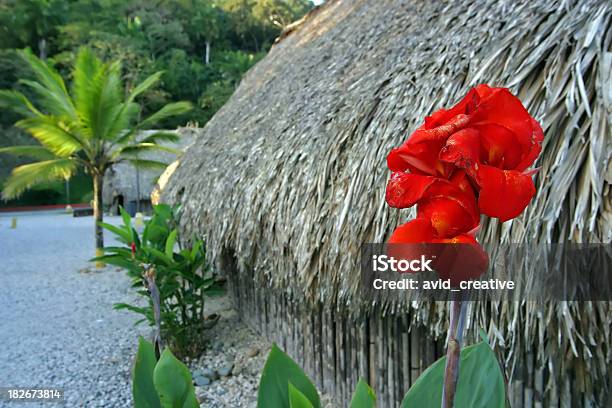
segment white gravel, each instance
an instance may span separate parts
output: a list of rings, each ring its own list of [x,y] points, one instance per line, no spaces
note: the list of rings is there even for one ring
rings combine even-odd
[[[59,387],[65,389],[65,407],[131,407],[130,369],[136,349],[138,334],[147,335],[150,331],[145,325],[134,328],[133,323],[139,318],[135,314],[111,309],[114,303],[134,300],[126,274],[111,267],[96,271],[88,261],[94,254],[92,217],[75,218],[61,213],[30,214],[17,214],[17,229],[9,229],[13,215],[0,214],[0,387]],[[12,407],[24,405],[0,401],[0,407]],[[50,403],[25,405],[48,407]],[[111,222],[119,223],[118,217],[110,217]]]
[[[97,270],[88,261],[94,254],[92,217],[77,218],[58,212],[17,214],[17,229],[10,229],[12,215],[0,213],[0,387],[61,388],[66,392],[64,403],[25,404],[0,401],[0,407],[48,407],[53,406],[122,408],[131,406],[131,369],[139,335],[151,338],[151,329],[145,325],[133,326],[140,317],[130,312],[112,310],[112,304],[119,302],[133,302],[136,297],[124,272],[112,267]],[[202,408],[254,408],[256,404],[258,383],[271,344],[247,328],[233,310],[227,296],[207,300],[207,312],[221,314],[219,322],[205,334],[208,348],[200,357],[186,361],[194,374],[206,369],[218,371],[230,366],[230,375],[217,377],[211,384],[195,387]],[[323,407],[335,408],[328,396],[322,396]],[[109,217],[104,220],[116,224],[121,222],[119,217]],[[105,233],[106,245],[112,244],[110,233]]]

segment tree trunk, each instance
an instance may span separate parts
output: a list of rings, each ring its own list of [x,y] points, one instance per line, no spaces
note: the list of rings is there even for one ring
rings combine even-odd
[[[47,42],[45,38],[41,38],[38,43],[39,54],[39,58],[42,60],[46,60],[47,56]]]
[[[102,248],[104,247],[103,230],[99,223],[103,221],[103,200],[102,196],[104,175],[96,172],[93,175],[93,209],[95,225],[95,234],[96,256],[100,256],[102,253]]]

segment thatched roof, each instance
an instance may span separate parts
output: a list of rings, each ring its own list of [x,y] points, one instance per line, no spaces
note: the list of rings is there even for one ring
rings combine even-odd
[[[469,1],[455,2],[378,0],[348,1],[329,1],[273,47],[268,56],[250,71],[228,103],[214,116],[182,158],[165,191],[164,199],[183,203],[185,229],[203,235],[215,257],[227,248],[234,252],[241,267],[253,269],[260,284],[286,290],[298,299],[324,300],[356,311],[361,304],[357,295],[359,251],[362,242],[384,242],[396,225],[412,217],[411,211],[390,209],[384,202],[385,184],[389,174],[384,161],[389,150],[403,141],[431,111],[454,103],[473,85],[483,82],[510,88],[542,124],[546,137],[536,180],[538,194],[522,217],[502,225],[495,221],[486,221],[479,237],[482,242],[528,242],[532,244],[562,240],[608,242],[612,239],[612,205],[610,201],[612,109],[612,7],[609,1]],[[562,304],[541,313],[534,305],[481,305],[472,309],[472,316],[483,321],[494,338],[517,345],[535,338],[561,332],[569,335],[555,340],[560,350],[587,358],[600,345],[599,372],[605,372],[610,361],[609,303]],[[423,308],[422,319],[442,323],[444,308]]]

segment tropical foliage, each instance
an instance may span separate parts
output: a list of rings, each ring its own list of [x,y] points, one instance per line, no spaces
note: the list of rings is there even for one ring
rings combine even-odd
[[[123,225],[117,226],[105,223],[100,224],[113,233],[119,241],[126,245],[122,247],[105,247],[103,255],[95,260],[124,268],[139,294],[147,299],[147,305],[121,303],[115,305],[115,309],[126,309],[144,316],[140,322],[146,321],[153,327],[156,323],[154,313],[154,305],[143,278],[144,266],[155,271],[155,280],[160,296],[161,337],[177,355],[196,355],[201,352],[204,345],[203,331],[216,320],[205,320],[204,308],[206,297],[222,294],[224,289],[215,278],[207,262],[205,247],[201,239],[193,239],[190,245],[186,245],[177,228],[177,215],[175,210],[166,205],[156,205],[151,219],[147,221],[140,234],[135,227],[129,214],[122,210]]]
[[[39,145],[12,146],[0,148],[0,153],[8,153],[27,157],[36,161],[15,168],[4,184],[2,194],[4,199],[16,197],[36,184],[69,178],[82,167],[93,179],[93,205],[96,222],[102,221],[102,192],[104,176],[109,168],[122,161],[129,161],[138,166],[165,167],[164,163],[136,158],[138,153],[157,149],[169,150],[157,142],[178,139],[174,133],[157,132],[137,141],[137,133],[167,118],[190,111],[192,105],[187,102],[169,103],[147,116],[143,116],[136,98],[154,86],[160,79],[162,72],[156,72],[134,87],[126,94],[121,78],[121,66],[119,62],[104,63],[87,48],[82,48],[79,52],[71,74],[72,84],[68,87],[59,72],[28,51],[19,52],[35,76],[35,80],[20,80],[33,96],[32,100],[22,92],[14,90],[0,90],[0,108],[11,109],[22,118],[15,125],[27,132],[38,141]],[[102,228],[96,223],[96,248],[103,248]]]
[[[192,121],[204,124],[228,95],[244,72],[266,52],[286,25],[298,19],[314,6],[309,0],[21,0],[0,0],[0,63],[4,66],[0,76],[0,83],[5,89],[28,74],[28,69],[10,62],[15,49],[31,48],[40,58],[47,59],[62,73],[67,73],[81,46],[86,46],[104,60],[122,60],[124,68],[122,75],[127,87],[132,87],[157,70],[164,70],[160,87],[143,95],[143,112],[147,114],[160,108],[163,104],[186,99],[194,104],[195,109],[179,117],[169,118],[163,123],[166,127],[172,127]],[[217,96],[220,100],[213,105],[199,103],[204,94]],[[11,124],[0,119],[4,126]]]
[[[495,354],[489,345],[486,338],[483,334],[483,341],[474,345],[462,349],[460,353],[460,378],[455,399],[455,407],[484,407],[506,408],[505,384],[503,375]],[[258,408],[318,408],[322,405],[316,388],[298,364],[274,344],[268,356],[261,376],[257,404]],[[401,405],[402,408],[415,407],[438,408],[442,399],[443,380],[446,356],[437,361],[424,372],[407,392]],[[350,408],[376,408],[376,394],[364,380],[360,378],[350,403]]]
[[[186,100],[192,103],[193,110],[159,120],[157,127],[168,129],[191,122],[204,125],[228,99],[246,71],[264,55],[286,24],[298,19],[314,6],[309,0],[0,0],[0,89],[13,89],[33,98],[35,94],[18,79],[34,77],[30,67],[17,56],[20,49],[29,48],[39,57],[51,65],[64,77],[68,76],[81,47],[86,47],[104,61],[122,60],[121,80],[125,89],[130,90],[155,72],[163,71],[156,87],[148,89],[140,95],[141,115],[148,116],[168,103]],[[0,204],[12,206],[20,204],[63,203],[67,201],[63,183],[54,182],[41,185],[37,194],[28,193],[20,200]],[[11,126],[20,118],[16,113],[4,110],[0,116],[0,147],[36,143],[26,133]],[[22,158],[0,155],[0,186],[8,175],[8,171],[18,165],[26,162]],[[70,198],[75,202],[84,202],[83,197],[92,192],[78,190],[70,184]]]
[[[192,382],[192,378],[188,368],[167,349],[163,351],[158,360],[153,344],[140,337],[138,349],[132,375],[132,391],[134,406],[136,408],[195,408],[199,407],[195,393],[195,388]]]

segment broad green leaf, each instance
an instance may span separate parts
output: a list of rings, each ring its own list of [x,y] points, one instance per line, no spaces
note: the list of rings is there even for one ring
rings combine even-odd
[[[495,355],[489,345],[484,342],[464,348],[461,352],[458,383],[454,401],[456,407],[485,408],[505,408],[505,389],[503,375]],[[404,397],[401,407],[406,408],[418,407],[423,408],[439,408],[442,396],[443,380],[446,358],[443,357],[430,366],[417,380]]]
[[[157,263],[159,261],[163,262],[166,266],[169,266],[173,264],[173,259],[169,257],[163,252],[152,247],[143,247],[142,250],[150,257],[154,258],[156,259],[152,259],[153,263]]]
[[[165,245],[165,253],[168,258],[172,259],[174,251],[174,246],[176,241],[177,235],[177,229],[173,229],[175,230],[172,230],[167,239]]]
[[[289,383],[291,383],[308,399],[314,408],[320,408],[320,402],[318,393],[315,387],[299,366],[286,354],[274,344],[269,354],[263,370],[259,386],[257,408],[279,408],[290,407],[289,392]]]
[[[358,383],[350,404],[350,408],[376,408],[376,397],[373,390],[371,388],[364,379],[360,379]]]
[[[289,402],[290,400],[289,408],[311,408],[313,407],[312,403],[308,399],[308,398],[289,382],[288,388]]]
[[[91,262],[102,262],[107,264],[117,266],[129,270],[133,271],[137,271],[141,269],[139,266],[132,262],[130,258],[126,258],[125,256],[121,255],[102,255],[104,256],[95,257],[89,260]]]
[[[108,223],[102,222],[98,222],[98,225],[110,231],[119,237],[121,241],[127,244],[131,244],[132,240],[132,236],[130,232],[130,231],[125,228],[119,227]]]
[[[164,408],[199,408],[195,395],[195,389],[192,382],[192,377],[190,372],[186,366],[180,361],[176,359],[169,349],[165,349],[162,353],[153,374],[154,383],[161,402]]]
[[[147,316],[151,313],[151,309],[146,307],[139,307],[131,305],[124,303],[118,303],[113,305],[113,309],[116,310],[128,310],[142,315]]]
[[[153,345],[140,336],[139,338],[139,345],[133,370],[132,387],[133,399],[135,408],[160,408],[161,404],[153,382],[153,375],[155,366],[157,362]]]
[[[125,227],[129,230],[131,230],[132,223],[131,222],[131,217],[127,211],[121,206],[120,208],[119,206],[120,213]]]
[[[158,204],[154,209],[155,214],[159,219],[160,221],[164,221],[164,222],[172,217],[172,207],[166,204]]]

